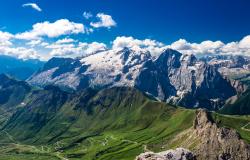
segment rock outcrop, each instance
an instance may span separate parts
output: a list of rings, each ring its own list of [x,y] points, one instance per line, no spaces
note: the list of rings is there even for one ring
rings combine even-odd
[[[173,153],[173,155],[179,155],[180,152],[183,155],[182,160],[186,156],[194,159],[201,160],[250,160],[250,145],[245,142],[235,130],[223,127],[219,127],[213,120],[211,113],[206,110],[202,109],[198,109],[196,112],[196,116],[192,127],[186,131],[183,132],[178,135],[170,142],[166,146],[173,144],[177,144],[178,147],[188,148],[186,149],[182,149],[170,150],[158,153],[148,152],[144,153],[137,157],[137,160],[169,160],[168,156],[168,153]],[[177,156],[173,158],[170,160],[177,160],[182,159]]]
[[[232,86],[236,89],[237,93],[237,94],[241,94],[245,92],[248,88],[248,86],[240,81],[238,80],[230,80]]]
[[[158,153],[150,152],[143,153],[137,157],[136,156],[136,160],[196,160],[196,159],[193,153],[186,149],[182,148],[178,148],[174,150],[170,150]]]
[[[196,154],[198,160],[199,159],[211,159],[232,160],[249,160],[250,158],[250,145],[244,142],[236,131],[232,129],[222,127],[218,127],[216,123],[215,124],[209,114],[210,113],[205,110],[199,109],[196,114],[196,118],[194,122],[194,136],[195,136],[200,139],[200,143],[195,147],[194,153]]]

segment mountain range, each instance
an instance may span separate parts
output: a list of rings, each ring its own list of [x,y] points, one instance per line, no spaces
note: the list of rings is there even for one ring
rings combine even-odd
[[[176,105],[192,108],[202,107],[211,110],[218,110],[224,106],[227,100],[242,93],[247,89],[247,85],[237,78],[232,78],[233,73],[239,73],[235,70],[240,68],[248,74],[250,72],[247,66],[249,59],[243,58],[245,60],[232,60],[230,63],[225,55],[224,59],[220,57],[215,58],[207,57],[200,60],[193,55],[184,55],[175,50],[167,49],[158,56],[152,56],[148,51],[141,51],[125,48],[121,50],[110,50],[101,52],[80,58],[73,59],[69,58],[53,58],[47,62],[41,70],[28,79],[29,84],[40,86],[44,86],[52,84],[68,90],[77,90],[87,88],[108,88],[118,86],[122,86],[133,87],[161,101]],[[237,64],[239,65],[227,67],[229,76],[222,71],[225,66],[225,61],[229,64]]]
[[[46,63],[37,59],[33,59],[27,60],[18,59],[14,57],[4,55],[0,55],[0,73],[2,73],[7,74],[13,77],[21,80],[25,80],[31,76],[33,74]]]
[[[191,160],[196,159],[200,160],[207,159],[237,159],[241,160],[250,159],[250,136],[249,77],[249,58],[241,56],[212,56],[196,57],[192,55],[186,55],[174,50],[168,49],[157,56],[153,56],[150,52],[125,48],[121,50],[107,50],[76,58],[53,58],[48,61],[25,81],[16,79],[11,76],[0,73],[0,160],[14,159],[25,160],[37,159],[66,160],[109,160],[113,159],[126,160],[151,160],[156,158],[163,160],[179,157]]]

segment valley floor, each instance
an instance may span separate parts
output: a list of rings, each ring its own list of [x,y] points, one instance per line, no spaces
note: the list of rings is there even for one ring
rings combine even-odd
[[[45,159],[56,160],[79,160],[77,159],[91,160],[95,159],[102,160],[109,160],[113,159],[126,160],[134,160],[135,156],[145,151],[151,150],[157,152],[166,150],[171,148],[182,147],[177,144],[168,144],[178,134],[183,133],[191,127],[193,111],[187,111],[182,112],[182,116],[188,114],[187,119],[182,119],[179,124],[173,125],[171,124],[171,120],[166,122],[166,125],[162,126],[163,125],[157,126],[154,124],[151,125],[155,127],[149,127],[139,130],[133,129],[129,131],[116,131],[104,132],[98,135],[87,136],[87,138],[81,135],[77,137],[72,137],[72,139],[67,138],[50,145],[38,145],[34,146],[30,145],[25,145],[18,142],[8,133],[1,130],[1,134],[6,136],[13,143],[0,143],[0,154],[1,152],[0,160],[41,160]],[[213,115],[215,120],[222,126],[235,128],[246,141],[250,143],[250,132],[249,128],[250,120],[250,116],[226,116],[214,113]],[[173,121],[180,118],[177,114]]]

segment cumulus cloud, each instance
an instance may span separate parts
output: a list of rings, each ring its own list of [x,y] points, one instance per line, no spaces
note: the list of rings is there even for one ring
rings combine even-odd
[[[222,54],[239,55],[243,55],[250,56],[250,36],[247,36],[238,42],[234,42],[226,43],[226,44],[220,41],[209,41],[211,40],[204,41],[200,43],[190,43],[185,40],[186,39],[181,39],[175,42],[168,46],[170,48],[180,51],[181,53],[188,54],[202,55],[213,54]]]
[[[68,48],[75,47],[75,44],[69,43],[55,43],[57,42],[54,43],[49,45],[44,48],[53,49],[64,48]]]
[[[90,12],[84,12],[83,15],[84,18],[89,19],[93,17],[92,13]]]
[[[239,42],[239,48],[246,49],[250,49],[250,35],[246,36]]]
[[[0,46],[8,46],[12,45],[12,42],[10,41],[12,37],[13,38],[14,37],[11,33],[5,32],[0,31]]]
[[[48,42],[44,41],[45,40],[41,38],[39,39],[32,39],[25,43],[23,43],[23,47],[17,47],[20,46],[15,44],[17,43],[12,43],[11,40],[14,40],[14,42],[18,42],[22,43],[23,42],[18,39],[16,39],[16,36],[10,33],[0,31],[0,54],[5,55],[16,57],[22,59],[40,59],[45,60],[52,57],[56,56],[67,57],[77,57],[82,56],[100,51],[106,50],[107,46],[103,43],[94,42],[90,43],[77,42],[79,41],[71,38],[67,38],[60,39],[49,44]],[[43,52],[42,54],[38,52],[38,46]]]
[[[106,27],[106,28],[110,28],[116,26],[116,23],[111,16],[103,13],[98,13],[96,17],[100,20],[97,22],[91,22],[90,25],[95,28]]]
[[[32,40],[26,43],[26,45],[33,47],[41,44],[42,42],[42,40],[38,39],[40,40]]]
[[[132,37],[117,37],[113,42],[113,49],[121,49],[125,47],[131,48],[131,49],[139,51],[148,51],[154,56],[156,56],[160,54],[164,50],[168,48],[170,48],[178,51],[184,54],[205,55],[213,54],[240,55],[250,56],[250,35],[243,38],[243,39],[238,42],[223,43],[222,41],[213,41],[207,40],[200,43],[191,43],[183,39],[176,41],[169,45],[166,45],[160,42],[154,40],[148,39],[142,40],[136,39]]]
[[[34,24],[31,30],[21,33],[16,34],[16,35],[6,32],[0,30],[0,54],[3,54],[25,59],[34,58],[47,59],[54,56],[71,57],[78,57],[94,53],[100,51],[107,50],[107,46],[103,43],[93,42],[91,43],[79,42],[76,37],[72,38],[71,34],[87,33],[93,31],[92,28],[86,28],[82,24],[71,22],[66,19],[56,20],[53,24],[48,21]],[[177,50],[182,53],[187,54],[201,55],[216,54],[245,55],[250,57],[250,35],[249,35],[242,38],[242,40],[228,43],[224,43],[221,41],[213,41],[207,40],[200,43],[191,43],[184,39],[181,39],[171,44],[167,45],[155,40],[149,39],[137,39],[133,37],[119,36],[112,43],[112,50],[120,50],[125,47],[130,48],[136,51],[150,52],[152,56],[157,56],[162,53],[165,49],[170,48]],[[49,38],[55,38],[58,40],[51,39]],[[103,26],[111,26],[107,24]],[[38,53],[42,50],[42,54]],[[91,29],[92,31],[87,31]]]
[[[43,10],[35,3],[28,3],[21,5],[24,7],[30,7],[37,11],[41,12]]]
[[[101,51],[106,50],[107,47],[106,46],[104,43],[100,43],[96,42],[88,43],[79,42],[78,44],[66,43],[59,43],[59,44],[55,42],[55,43],[52,44],[48,46],[45,47],[51,49],[52,49],[49,54],[49,55],[53,57],[53,56],[70,57],[78,57],[83,56],[94,53],[98,51]]]
[[[58,46],[49,47],[53,49],[49,52],[49,55],[52,57],[58,56],[63,57],[72,57],[72,58],[80,56],[80,52],[79,48],[78,48],[73,45],[60,45],[62,46],[56,45]]]
[[[107,49],[107,46],[103,43],[96,42],[88,43],[84,43],[80,42],[79,45],[79,47],[83,50],[85,54],[89,54],[94,53],[98,51],[103,51]]]
[[[20,59],[39,59],[41,58],[39,54],[38,54],[36,50],[30,48],[20,47],[4,47],[0,46],[0,52],[1,54],[11,56],[16,57]]]
[[[35,49],[23,47],[17,47],[10,45],[1,45],[0,43],[0,54],[5,55],[6,55],[19,58],[22,59],[37,59],[41,58]]]
[[[63,38],[65,39],[60,39],[55,42],[57,44],[71,43],[75,42],[77,41],[71,38]]]
[[[46,36],[50,38],[58,37],[62,35],[76,34],[81,33],[85,33],[84,26],[83,24],[71,22],[69,20],[65,19],[62,19],[58,20],[53,23],[51,23],[47,21],[41,23],[37,23],[33,25],[32,30],[17,34],[15,37],[18,39],[23,39],[28,40],[39,39],[42,37]]]
[[[185,40],[185,39],[181,39],[173,43],[169,46],[171,48],[187,54],[215,54],[219,51],[218,49],[224,46],[224,43],[220,41],[214,41],[216,42],[210,41],[204,41],[199,44],[197,43],[190,43]]]
[[[11,41],[14,37],[14,35],[10,33],[6,32],[0,31],[0,54],[5,55],[6,55],[23,59],[33,59],[40,58],[39,55],[36,50],[29,48],[22,47],[18,47],[14,46],[14,45]]]
[[[157,55],[161,53],[167,47],[162,43],[154,40],[148,39],[142,40],[136,39],[132,37],[127,37],[123,36],[121,37],[117,37],[113,42],[113,46],[111,47],[115,50],[119,50],[125,47],[130,48],[137,51],[148,51],[153,55]]]
[[[49,43],[42,40],[43,39],[40,39],[36,40],[31,40],[25,43],[27,46],[34,47],[45,47],[49,45]]]

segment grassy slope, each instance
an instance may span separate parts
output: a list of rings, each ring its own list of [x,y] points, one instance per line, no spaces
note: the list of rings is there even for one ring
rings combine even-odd
[[[240,135],[246,142],[250,143],[250,131],[247,127],[249,126],[250,122],[250,116],[238,116],[224,115],[216,113],[213,113],[213,119],[220,125],[218,126],[222,126],[230,128],[236,129]]]
[[[28,84],[24,82],[11,79],[7,76],[3,74],[0,74],[0,117],[0,127],[4,124],[9,117],[16,111],[18,107],[22,107],[21,103],[22,103],[28,93],[30,92],[31,88]]]
[[[221,113],[228,114],[241,115],[245,114],[243,115],[249,115],[250,113],[250,90],[249,90],[245,92],[242,96],[237,99],[235,103],[231,104],[228,104],[221,109],[220,112]]]
[[[36,148],[40,148],[38,153],[35,153],[31,150],[24,153],[46,154],[53,156],[60,151],[59,155],[63,157],[70,157],[70,159],[134,159],[134,157],[147,148],[157,151],[161,150],[160,143],[171,138],[176,134],[190,127],[191,127],[194,116],[194,111],[178,108],[150,100],[141,93],[134,89],[126,88],[114,88],[96,93],[95,91],[88,91],[88,94],[82,92],[77,96],[69,97],[70,100],[60,107],[57,107],[57,112],[50,112],[50,116],[46,114],[48,109],[54,107],[49,105],[45,106],[38,104],[40,97],[35,98],[31,97],[30,107],[25,108],[16,113],[4,128],[5,132],[1,132],[0,136],[1,138],[0,142],[9,143],[24,143],[28,145],[23,147],[20,152],[23,153],[27,146],[36,146]],[[45,123],[34,123],[43,117],[49,117]],[[59,93],[48,96],[58,100]],[[43,147],[48,148],[45,153],[40,149]],[[12,136],[4,139],[7,133]],[[47,104],[45,100],[44,104]]]
[[[28,107],[20,109],[10,120],[0,133],[0,143],[8,143],[0,147],[0,159],[47,159],[61,159],[66,158],[74,160],[80,159],[89,160],[108,160],[112,159],[127,160],[132,160],[137,155],[147,149],[158,151],[164,150],[178,146],[178,141],[173,144],[167,144],[177,135],[185,131],[192,126],[193,121],[195,114],[194,110],[189,110],[181,108],[177,108],[163,103],[151,100],[137,90],[129,88],[115,88],[99,91],[99,92],[92,90],[83,91],[71,96],[54,88],[48,88],[50,89],[38,91],[27,99]],[[244,116],[227,116],[213,113],[214,119],[222,126],[235,128],[246,141],[250,142],[250,131],[246,130],[250,121],[250,117]]]

